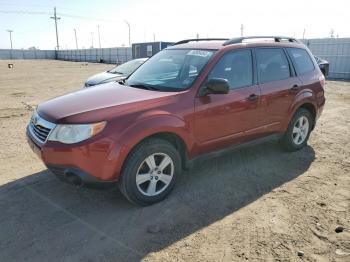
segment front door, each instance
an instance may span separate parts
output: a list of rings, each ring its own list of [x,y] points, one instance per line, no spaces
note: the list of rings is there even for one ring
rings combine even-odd
[[[259,103],[260,91],[259,86],[254,83],[252,56],[251,50],[245,49],[246,50],[231,51],[225,54],[214,67],[209,74],[207,79],[216,78],[222,78],[227,80],[230,85],[230,90],[228,94],[211,94],[198,97],[195,100],[195,133],[201,153],[225,147],[229,144],[243,142],[255,137],[259,131],[258,121],[259,115]]]

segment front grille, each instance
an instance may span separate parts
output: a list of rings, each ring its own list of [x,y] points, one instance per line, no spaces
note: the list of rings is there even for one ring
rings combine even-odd
[[[33,132],[36,136],[41,142],[45,142],[51,130],[52,129],[47,128],[37,124],[38,125],[34,125],[32,122],[31,125]]]
[[[32,117],[29,126],[29,130],[34,139],[35,139],[42,143],[45,143],[50,133],[56,125],[50,122],[49,122],[42,118],[35,112]]]

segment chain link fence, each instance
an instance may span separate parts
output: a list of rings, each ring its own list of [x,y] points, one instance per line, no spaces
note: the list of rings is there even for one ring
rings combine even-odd
[[[102,48],[70,50],[61,50],[57,51],[53,50],[36,50],[0,49],[0,59],[53,59],[69,61],[84,62],[96,62],[116,64],[120,64],[128,61],[132,59],[132,49],[129,47],[118,47],[116,48]]]
[[[60,60],[70,61],[87,62],[98,62],[116,64],[120,64],[128,61],[132,59],[132,49],[129,47],[119,47],[117,48],[104,48],[98,49],[100,48],[89,49],[67,50],[59,50],[57,53],[57,59]]]
[[[12,49],[14,50],[8,49],[0,49],[0,59],[8,59],[6,60],[15,59],[55,59],[56,55],[54,50],[32,50]]]

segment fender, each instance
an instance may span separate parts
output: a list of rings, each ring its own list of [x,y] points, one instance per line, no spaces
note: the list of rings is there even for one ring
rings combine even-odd
[[[317,105],[316,104],[316,99],[313,92],[309,89],[305,89],[296,95],[296,96],[293,102],[289,108],[288,112],[289,112],[288,116],[283,124],[283,129],[285,130],[287,129],[290,122],[296,111],[304,104],[311,104],[314,108],[316,112]]]
[[[121,171],[121,168],[129,153],[135,146],[147,137],[160,133],[171,133],[176,135],[182,139],[185,145],[188,156],[192,156],[195,142],[193,135],[192,127],[179,117],[163,111],[158,111],[156,112],[152,111],[148,112],[139,117],[143,120],[138,120],[136,121],[122,132],[118,138],[118,147],[112,150],[109,158],[114,158],[117,162],[116,167],[120,167],[115,170],[116,177],[118,177]]]

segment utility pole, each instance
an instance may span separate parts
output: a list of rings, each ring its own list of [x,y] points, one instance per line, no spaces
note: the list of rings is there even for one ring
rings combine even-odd
[[[156,42],[156,38],[154,32],[153,35],[153,42]]]
[[[129,47],[131,47],[131,28],[130,23],[126,20],[123,21],[127,24],[128,28],[129,43]]]
[[[196,37],[196,39],[199,39],[199,34],[197,32]]]
[[[303,34],[303,39],[305,39],[305,35],[306,29],[304,29]]]
[[[76,49],[78,49],[78,47],[77,34],[76,29],[74,29],[75,37]]]
[[[93,48],[93,32],[91,32],[91,48]]]
[[[57,24],[57,20],[62,19],[59,17],[57,17],[56,11],[56,7],[54,7],[54,16],[49,18],[56,20],[55,21],[56,36],[56,40],[57,46],[56,45],[57,50],[59,50],[59,46],[58,33]]]
[[[100,32],[99,25],[97,26],[98,32],[99,43],[99,47],[101,50],[101,45]]]
[[[242,23],[240,28],[241,32],[241,36],[243,37],[244,25]]]
[[[14,31],[9,29],[5,31],[9,32],[10,39],[11,51],[13,49],[12,40],[12,33]]]

